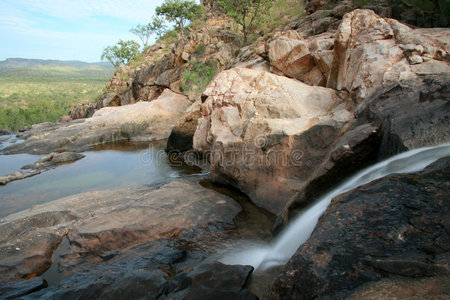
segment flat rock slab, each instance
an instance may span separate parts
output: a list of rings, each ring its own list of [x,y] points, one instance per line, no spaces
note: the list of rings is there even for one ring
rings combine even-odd
[[[201,187],[197,182],[184,179],[171,182],[160,187],[141,187],[137,188],[83,193],[47,203],[0,219],[0,280],[8,280],[33,277],[40,274],[50,266],[50,256],[66,234],[70,242],[70,250],[64,257],[61,263],[74,266],[89,259],[97,259],[108,256],[112,251],[122,250],[135,245],[161,239],[175,239],[189,232],[197,230],[210,231],[223,231],[234,227],[233,220],[241,208],[234,200],[217,192]]]
[[[186,97],[172,92],[167,89],[158,98],[150,102],[140,102],[129,105],[117,107],[108,107],[98,110],[91,118],[72,121],[73,122],[55,124],[51,123],[44,123],[35,125],[29,130],[18,136],[27,140],[23,143],[11,145],[1,151],[5,154],[27,153],[36,154],[46,154],[52,152],[71,151],[80,152],[86,150],[95,145],[121,141],[149,142],[168,138],[173,127],[181,115],[191,103]]]

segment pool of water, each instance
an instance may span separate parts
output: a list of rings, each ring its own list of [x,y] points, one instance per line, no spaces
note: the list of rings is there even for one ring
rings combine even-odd
[[[62,165],[38,175],[25,179],[11,182],[4,186],[0,186],[0,217],[40,204],[71,195],[96,190],[103,190],[119,188],[130,188],[140,185],[149,185],[167,182],[176,178],[202,172],[199,168],[174,163],[170,163],[164,149],[165,143],[138,144],[134,143],[123,143],[103,146],[83,153],[86,157],[73,163]],[[19,170],[24,165],[36,161],[40,156],[24,154],[17,155],[0,155],[0,173],[5,174]]]

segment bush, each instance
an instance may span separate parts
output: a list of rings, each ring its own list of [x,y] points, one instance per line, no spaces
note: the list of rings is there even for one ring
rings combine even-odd
[[[204,63],[200,63],[193,61],[189,61],[187,70],[183,71],[182,75],[184,82],[179,86],[185,91],[194,91],[199,93],[203,91],[217,73],[217,64],[214,62]]]

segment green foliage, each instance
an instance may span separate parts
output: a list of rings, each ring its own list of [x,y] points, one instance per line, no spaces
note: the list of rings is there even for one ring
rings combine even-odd
[[[205,63],[201,63],[193,61],[189,61],[187,70],[183,71],[182,75],[184,82],[180,85],[183,90],[188,91],[194,91],[199,93],[202,92],[211,81],[217,72],[217,64],[213,62]]]
[[[117,44],[113,46],[109,46],[104,49],[101,58],[103,60],[107,60],[116,67],[118,67],[121,65],[126,65],[140,53],[140,45],[136,42],[131,40],[127,41],[120,40]]]
[[[150,36],[155,35],[157,39],[161,38],[164,34],[167,28],[168,27],[164,24],[164,20],[160,17],[156,16],[153,16],[152,22],[149,23],[145,25],[137,25],[137,27],[130,30],[130,32],[136,35],[141,40],[144,50],[148,45],[148,41],[150,37]]]
[[[217,4],[224,9],[229,16],[234,19],[235,22],[242,26],[242,31],[244,38],[244,45],[247,41],[249,31],[253,30],[255,25],[260,22],[262,16],[266,14],[269,10],[273,2],[274,1],[268,0],[218,0]]]
[[[195,55],[199,56],[203,56],[205,52],[206,48],[206,45],[204,44],[199,44],[196,49],[194,53]]]
[[[193,1],[183,0],[166,0],[162,5],[157,7],[156,10],[157,15],[163,16],[170,22],[175,22],[176,28],[180,30],[182,37],[184,34],[184,29],[188,22],[193,20],[199,17],[204,11],[204,6],[197,4]]]
[[[166,31],[164,35],[159,39],[159,41],[164,42],[169,44],[175,42],[179,39],[179,34],[177,30],[168,30],[170,31]]]
[[[102,93],[102,89],[105,85],[108,79],[112,76],[113,70],[110,66],[106,67],[96,65],[83,67],[54,65],[49,66],[45,65],[37,65],[29,68],[3,69],[0,70],[0,129],[8,129],[16,131],[23,127],[37,123],[46,122],[55,122],[63,115],[67,114],[73,104],[88,101],[96,101]]]
[[[293,17],[304,16],[305,14],[304,5],[302,1],[283,0],[279,0],[273,3],[273,4],[267,12],[261,16],[260,20],[257,24],[257,30],[260,31],[270,32],[279,27],[288,24]]]

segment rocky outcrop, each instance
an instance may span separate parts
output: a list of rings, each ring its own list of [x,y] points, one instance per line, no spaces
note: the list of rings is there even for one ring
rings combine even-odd
[[[81,159],[85,157],[85,155],[79,153],[71,152],[66,152],[58,153],[54,152],[47,155],[46,155],[35,162],[35,163],[23,166],[22,169],[29,169],[40,170],[45,169],[56,166],[56,165],[66,163],[73,162],[77,160]]]
[[[19,153],[27,153],[42,154],[57,151],[83,151],[95,145],[123,141],[151,141],[165,139],[169,136],[172,128],[181,115],[190,104],[186,97],[172,92],[166,89],[162,95],[152,102],[140,102],[132,105],[104,108],[96,112],[93,117],[61,124],[39,124],[18,136],[26,139],[24,143],[11,145],[1,151],[6,154]]]
[[[27,278],[42,274],[51,264],[50,257],[55,248],[61,243],[63,236],[67,236],[70,242],[70,249],[62,255],[60,267],[72,269],[86,264],[91,267],[94,262],[107,261],[130,247],[155,241],[163,240],[180,239],[185,235],[188,240],[190,233],[193,237],[191,241],[222,232],[233,227],[233,219],[241,209],[232,199],[211,190],[203,188],[196,182],[185,180],[180,180],[158,187],[144,187],[132,189],[90,192],[53,201],[0,219],[0,277],[2,281],[23,278]]]
[[[350,299],[373,298],[392,298],[414,296],[413,291],[420,286],[428,285],[421,293],[426,297],[445,298],[448,293],[449,276],[448,259],[450,251],[448,222],[450,212],[448,203],[450,171],[450,158],[444,158],[433,164],[423,171],[415,174],[393,175],[385,177],[334,198],[319,222],[309,240],[300,247],[274,282],[268,295],[269,299],[304,299],[321,298],[328,299],[345,298],[351,295]]]
[[[353,119],[352,104],[347,95],[333,90],[320,87],[313,87],[289,78],[275,75],[267,72],[239,68],[226,71],[218,75],[204,92],[207,97],[202,106],[202,116],[194,136],[194,149],[207,155],[209,159],[211,175],[214,180],[230,183],[241,189],[259,206],[278,214],[292,195],[301,188],[305,181],[325,159],[346,123]]]

